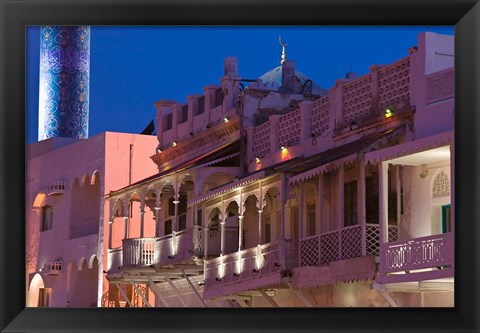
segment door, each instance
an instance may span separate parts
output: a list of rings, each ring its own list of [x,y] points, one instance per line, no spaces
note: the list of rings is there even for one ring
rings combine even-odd
[[[442,205],[442,233],[446,233],[451,231],[451,205],[449,204],[447,205]]]

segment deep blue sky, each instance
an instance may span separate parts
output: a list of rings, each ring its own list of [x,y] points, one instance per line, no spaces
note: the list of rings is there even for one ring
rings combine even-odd
[[[223,59],[228,56],[237,56],[240,77],[254,79],[280,64],[281,48],[278,41],[279,34],[287,45],[287,59],[295,60],[297,68],[323,88],[329,88],[351,68],[358,74],[366,74],[372,64],[387,64],[405,56],[409,47],[416,46],[419,32],[428,31],[453,35],[453,27],[420,27],[91,27],[91,59],[89,136],[106,131],[140,133],[155,115],[154,102],[160,99],[173,99],[184,103],[188,94],[202,94],[202,88],[209,84],[218,84],[223,72]],[[31,143],[37,141],[38,121],[39,27],[27,27],[27,121],[26,142]]]

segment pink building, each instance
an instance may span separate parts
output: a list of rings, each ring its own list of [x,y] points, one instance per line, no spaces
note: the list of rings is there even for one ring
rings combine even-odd
[[[30,284],[31,306],[38,298],[37,288],[52,288],[51,305],[66,306],[64,299],[74,292],[73,281],[97,284],[97,304],[101,306],[169,306],[200,307],[219,306],[242,307],[286,306],[317,307],[453,306],[454,262],[453,128],[454,98],[453,37],[424,32],[419,36],[418,47],[410,48],[406,56],[391,64],[370,66],[370,73],[360,76],[349,73],[329,89],[322,89],[296,69],[293,61],[282,59],[282,65],[253,80],[247,80],[238,73],[236,58],[226,58],[220,85],[206,85],[203,95],[189,95],[186,103],[167,100],[157,101],[157,138],[120,134],[115,137],[124,138],[125,145],[115,147],[111,133],[67,146],[28,160],[33,165],[77,155],[82,157],[67,174],[65,165],[57,171],[50,168],[43,173],[33,167],[27,189],[33,203],[27,207],[32,240],[40,238],[40,246],[34,246],[29,273],[37,273]],[[46,232],[37,232],[41,211],[48,226],[48,210],[65,196],[63,228],[54,238],[62,248],[45,244]],[[68,240],[67,231],[88,229],[89,215],[75,200],[75,191],[88,197],[87,204],[101,221],[98,232],[81,238],[86,250],[73,250],[73,240]],[[62,258],[63,276],[48,287],[45,272],[38,272],[45,262],[56,262]],[[43,187],[61,181],[67,184],[64,192],[53,195],[40,191],[40,179]],[[89,279],[80,274],[95,266],[96,260],[102,268]],[[135,159],[129,159],[128,141],[135,139]],[[72,211],[85,213],[84,220],[71,219]],[[105,148],[103,152],[89,150],[100,141]],[[65,260],[77,262],[75,274]],[[129,168],[137,173],[127,178]],[[101,175],[97,186],[96,169]],[[54,303],[56,287],[59,297]]]

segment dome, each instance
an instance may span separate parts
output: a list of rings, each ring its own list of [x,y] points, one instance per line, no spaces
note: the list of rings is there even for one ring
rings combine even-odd
[[[264,74],[258,78],[266,85],[271,86],[278,88],[282,85],[282,66],[278,66],[270,70]],[[298,78],[302,86],[309,80],[312,81],[312,88],[311,93],[315,95],[319,95],[321,96],[325,95],[326,91],[320,87],[308,77],[299,71],[295,69],[295,74]]]

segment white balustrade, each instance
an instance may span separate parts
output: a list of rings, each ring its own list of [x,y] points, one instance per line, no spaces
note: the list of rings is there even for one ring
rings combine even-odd
[[[442,234],[429,236],[411,239],[406,241],[399,241],[383,244],[381,248],[382,253],[385,257],[383,273],[401,272],[429,268],[437,268],[443,266],[449,266],[453,264],[454,257],[453,244],[453,233]]]
[[[155,254],[155,238],[137,238],[133,239],[125,239],[122,241],[123,249],[123,266],[147,266],[155,264],[154,260]]]
[[[276,272],[280,272],[281,268],[281,261],[279,249],[279,244],[277,241],[236,252],[206,261],[205,280],[205,288],[208,288],[265,276]],[[287,257],[285,262],[294,263],[297,252],[296,243],[287,241],[285,253]],[[291,254],[294,258],[290,257]]]

